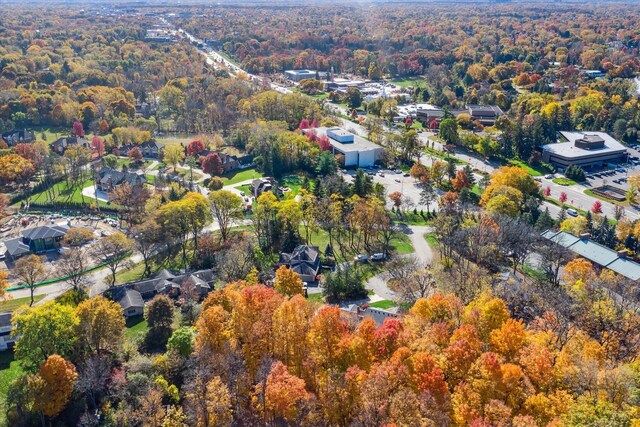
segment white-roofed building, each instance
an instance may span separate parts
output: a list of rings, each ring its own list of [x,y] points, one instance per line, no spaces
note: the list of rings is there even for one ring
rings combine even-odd
[[[382,154],[383,148],[380,146],[364,138],[337,127],[328,128],[324,127],[318,127],[304,130],[305,133],[311,132],[315,132],[317,136],[321,137],[325,135],[328,137],[334,154],[340,155],[341,163],[346,167],[352,166],[363,167],[372,167]]]
[[[612,163],[616,163],[622,161],[626,158],[627,152],[626,147],[608,134],[603,132],[581,131],[564,131],[560,134],[568,141],[544,145],[542,148],[542,161],[566,168],[571,165],[575,165],[585,168],[599,168]]]

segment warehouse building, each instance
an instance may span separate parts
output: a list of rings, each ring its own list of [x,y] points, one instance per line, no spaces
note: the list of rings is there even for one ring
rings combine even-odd
[[[364,138],[337,127],[328,128],[324,127],[317,127],[319,128],[306,129],[305,134],[309,132],[315,132],[318,137],[327,136],[331,145],[333,153],[338,157],[340,163],[345,167],[355,166],[358,167],[372,167],[381,156],[384,148]]]

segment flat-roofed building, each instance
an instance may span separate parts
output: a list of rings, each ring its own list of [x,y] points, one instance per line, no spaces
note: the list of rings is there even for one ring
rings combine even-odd
[[[608,134],[603,132],[581,131],[564,131],[560,134],[566,139],[566,142],[560,142],[552,144],[547,144],[542,147],[542,161],[549,163],[565,168],[569,166],[574,165],[584,168],[597,168],[605,166],[612,163],[616,163],[624,160],[627,154],[626,147]]]
[[[346,167],[352,166],[363,167],[372,167],[382,154],[383,148],[380,146],[366,139],[341,128],[337,127],[328,128],[324,127],[317,127],[319,128],[305,129],[305,134],[309,132],[315,132],[318,137],[327,136],[331,145],[333,153],[340,155],[341,163]]]
[[[315,79],[319,76],[316,70],[300,69],[302,70],[285,70],[285,77],[289,80],[293,81],[298,82],[305,79]]]

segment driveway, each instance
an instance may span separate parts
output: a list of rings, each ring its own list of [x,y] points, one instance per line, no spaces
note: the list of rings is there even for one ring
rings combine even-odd
[[[424,237],[425,234],[434,230],[431,226],[404,226],[403,231],[409,238],[415,250],[414,253],[404,256],[414,256],[420,264],[429,265],[433,262],[433,251]],[[387,286],[386,273],[384,272],[371,277],[366,283],[365,288],[372,291],[382,299],[396,301],[397,295]]]

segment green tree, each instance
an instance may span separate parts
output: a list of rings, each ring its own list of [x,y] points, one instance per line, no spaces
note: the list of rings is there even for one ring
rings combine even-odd
[[[439,130],[439,134],[443,141],[447,144],[457,144],[459,141],[458,125],[455,119],[448,118],[450,119],[445,119],[440,123]]]
[[[329,151],[323,151],[320,155],[318,159],[318,163],[316,169],[316,173],[321,176],[325,176],[332,175],[336,173],[338,169],[338,164],[336,160],[334,155]]]
[[[49,356],[57,354],[67,359],[71,356],[77,339],[76,328],[79,322],[73,307],[57,304],[52,300],[40,306],[26,309],[13,315],[12,322],[15,326],[11,335],[16,338],[15,353],[16,359],[20,360],[26,370],[35,372]]]
[[[345,100],[350,109],[359,108],[362,104],[362,99],[363,101],[362,95],[360,91],[357,87],[350,87],[346,89]]]
[[[228,239],[228,235],[229,229],[235,221],[242,218],[243,210],[243,201],[241,197],[227,190],[217,190],[219,191],[214,191],[209,194],[209,204],[214,217],[218,224],[222,240],[225,241]]]
[[[167,343],[167,349],[176,353],[183,357],[187,357],[191,354],[193,350],[194,338],[194,333],[190,328],[186,327],[182,327],[173,332]]]
[[[174,307],[172,301],[166,295],[158,295],[149,302],[146,308],[145,315],[149,329],[145,338],[145,344],[148,349],[160,349],[165,347],[172,333],[172,327],[174,311]]]

